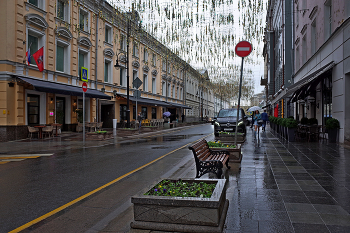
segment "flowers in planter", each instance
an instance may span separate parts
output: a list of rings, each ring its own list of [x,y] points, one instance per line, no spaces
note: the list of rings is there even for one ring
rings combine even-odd
[[[107,133],[107,131],[95,131],[94,133],[100,134]]]
[[[216,148],[236,148],[236,146],[235,145],[231,145],[222,143],[219,141],[215,142],[211,141],[209,141],[207,142],[209,147]]]
[[[143,195],[165,196],[186,197],[199,197],[210,198],[216,186],[216,183],[196,182],[186,182],[180,179],[180,180],[175,181],[167,180],[163,180],[156,185]]]

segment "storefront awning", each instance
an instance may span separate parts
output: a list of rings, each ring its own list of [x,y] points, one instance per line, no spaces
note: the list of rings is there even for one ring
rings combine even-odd
[[[290,102],[294,102],[299,99],[305,97],[305,93],[306,95],[311,89],[311,85],[315,86],[314,85],[324,78],[324,74],[335,66],[335,62],[330,62],[314,72],[308,75],[302,79],[288,87],[287,89],[283,91],[278,95],[277,95],[275,99],[271,101],[271,105],[282,99],[291,97]]]
[[[17,79],[19,79],[27,83],[32,85],[35,89],[35,90],[43,92],[52,93],[62,94],[74,96],[83,96],[83,92],[81,87],[74,86],[62,84],[46,81],[28,78],[22,77],[17,77]],[[86,92],[85,91],[85,96],[91,98],[106,99],[110,100],[112,98],[111,97],[97,90],[91,89],[88,88]]]
[[[169,107],[170,106],[169,104],[162,101],[153,99],[145,98],[142,97],[137,99],[133,96],[129,96],[129,100],[133,102],[131,103],[136,103],[136,100],[138,104],[148,105],[155,106]],[[127,95],[123,94],[117,94],[117,95],[122,97],[126,99],[127,97]]]
[[[186,105],[176,103],[168,102],[167,102],[170,106],[171,107],[182,108],[186,109],[190,109],[192,108]]]

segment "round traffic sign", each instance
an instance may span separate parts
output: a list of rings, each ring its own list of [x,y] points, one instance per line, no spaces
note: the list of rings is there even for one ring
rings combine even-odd
[[[86,82],[83,82],[82,86],[83,92],[86,92],[87,90],[87,86]]]
[[[247,41],[242,41],[238,43],[235,48],[235,52],[238,56],[242,57],[246,57],[247,56],[251,53],[252,49],[252,44]]]

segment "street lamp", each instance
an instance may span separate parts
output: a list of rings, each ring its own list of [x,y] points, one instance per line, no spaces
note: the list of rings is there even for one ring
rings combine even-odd
[[[127,82],[126,87],[127,85],[127,113],[126,115],[127,119],[127,123],[126,127],[129,128],[130,128],[130,113],[129,96],[129,44],[130,30],[131,24],[130,19],[127,19],[127,43],[126,60],[126,76]],[[118,62],[119,55],[122,53],[125,54],[124,52],[119,52],[117,55],[116,64],[113,66],[116,68],[122,67]]]

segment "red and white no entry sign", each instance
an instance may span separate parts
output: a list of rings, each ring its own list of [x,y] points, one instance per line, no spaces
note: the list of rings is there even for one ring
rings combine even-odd
[[[251,53],[252,49],[252,44],[247,41],[242,41],[238,43],[235,48],[235,52],[238,56],[242,57],[246,57],[247,56]]]
[[[83,82],[82,86],[83,92],[86,92],[87,90],[87,86],[86,82]]]

